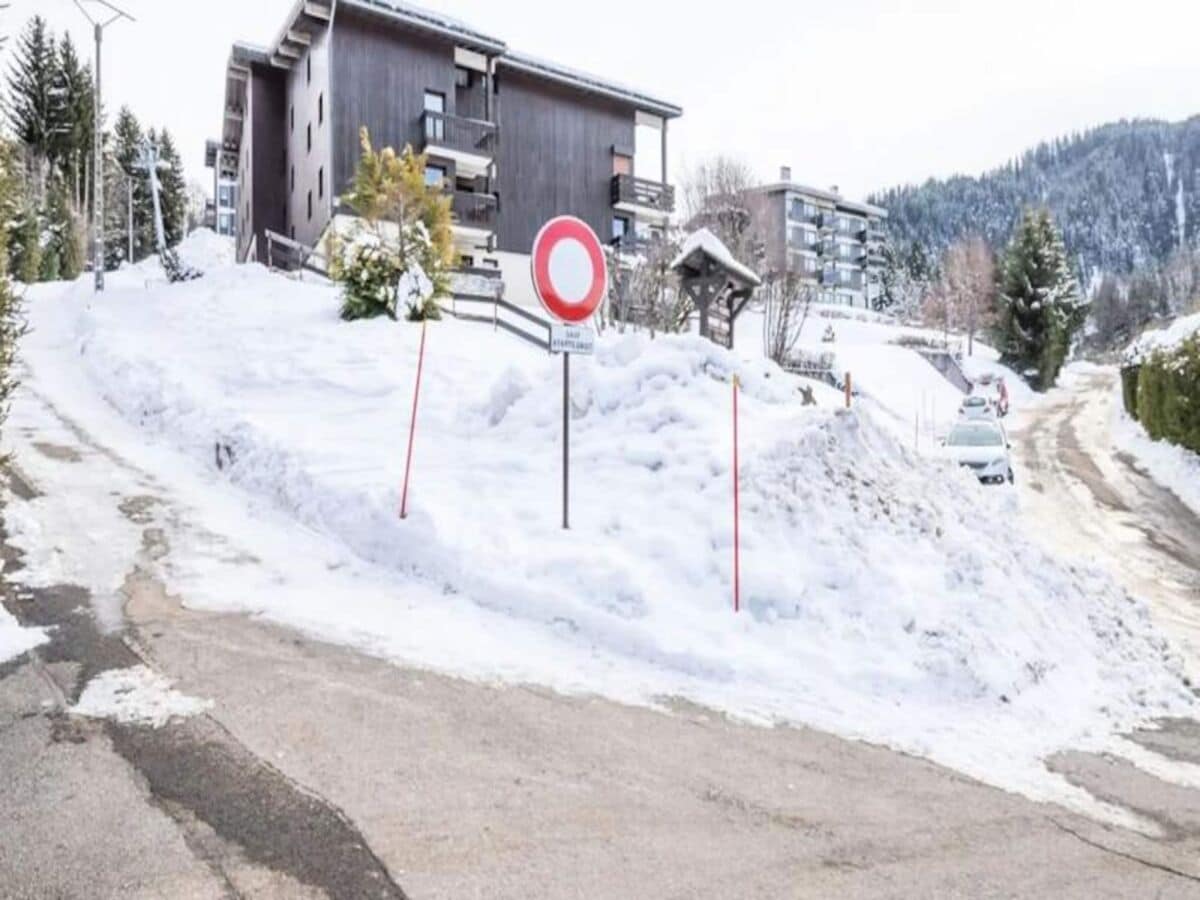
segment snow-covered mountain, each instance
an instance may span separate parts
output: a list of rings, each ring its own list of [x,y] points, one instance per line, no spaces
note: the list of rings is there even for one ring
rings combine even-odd
[[[893,189],[870,199],[890,210],[890,236],[899,247],[918,240],[937,253],[964,234],[981,231],[994,247],[1005,244],[1025,206],[1046,204],[1054,214],[1082,275],[1100,271],[1122,274],[1161,263],[1182,246],[1194,246],[1200,233],[1200,120],[1199,116],[1177,123],[1146,120],[1122,121],[1042,144],[1004,166],[979,177],[957,177]]]

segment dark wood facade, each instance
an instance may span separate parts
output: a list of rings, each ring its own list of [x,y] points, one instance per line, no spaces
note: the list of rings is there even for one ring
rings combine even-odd
[[[267,61],[250,110],[253,172],[245,179],[252,206],[253,231],[260,237],[267,228],[315,245],[352,180],[360,152],[360,130],[367,127],[374,145],[428,151],[431,163],[444,171],[465,242],[489,234],[482,255],[528,254],[538,229],[553,215],[572,214],[586,220],[605,241],[612,236],[615,215],[633,221],[627,206],[644,194],[673,201],[669,188],[626,195],[616,190],[617,155],[631,160],[637,143],[639,114],[658,115],[663,121],[662,153],[665,159],[665,120],[680,114],[676,108],[595,79],[510,54],[502,43],[426,13],[387,6],[385,0],[347,0],[329,9],[328,19],[301,16],[277,48],[255,50]],[[430,113],[425,100],[430,93],[438,95],[440,110]],[[481,245],[473,242],[462,257],[476,259]],[[308,194],[318,202],[310,214]]]
[[[248,112],[245,131],[245,156],[250,166],[243,170],[239,194],[249,216],[240,216],[239,252],[243,254],[254,244],[259,262],[266,262],[266,230],[284,233],[287,217],[286,165],[287,161],[285,119],[284,77],[282,72],[267,65],[256,64],[251,67],[248,88]]]
[[[424,141],[422,122],[426,90],[444,95],[448,114],[456,115],[458,95],[456,89],[455,45],[451,40],[386,23],[350,7],[337,12],[333,33],[331,87],[333,98],[333,169],[339,193],[351,182],[359,155],[359,131],[367,126],[375,146],[391,146],[399,150],[408,145],[420,152]]]
[[[635,146],[635,107],[590,94],[523,72],[500,67],[497,112],[501,137],[501,159],[498,172],[500,206],[498,250],[527,254],[540,228],[551,216],[573,214],[587,222],[604,241],[611,236],[613,209],[611,185],[614,172],[613,149]]]

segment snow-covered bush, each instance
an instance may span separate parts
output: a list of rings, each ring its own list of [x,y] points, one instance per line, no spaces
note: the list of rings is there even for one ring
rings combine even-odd
[[[452,253],[450,199],[425,181],[426,156],[414,154],[410,146],[399,155],[390,147],[376,152],[365,128],[361,131],[362,153],[351,192],[342,199],[358,216],[347,239],[330,241],[331,277],[344,285],[342,318],[352,320],[385,316],[396,319],[402,303],[410,320],[439,318],[438,298],[447,294]]]
[[[1137,400],[1137,418],[1153,439],[1167,441],[1200,453],[1200,333],[1185,340],[1172,350],[1157,350],[1142,364],[1138,375]]]

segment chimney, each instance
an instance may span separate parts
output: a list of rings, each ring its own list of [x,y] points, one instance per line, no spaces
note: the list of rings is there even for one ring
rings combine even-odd
[[[831,193],[836,196],[840,196],[840,190],[838,185],[832,185],[830,189]]]
[[[790,166],[782,166],[780,172],[781,182],[790,183],[792,179],[792,170]]]

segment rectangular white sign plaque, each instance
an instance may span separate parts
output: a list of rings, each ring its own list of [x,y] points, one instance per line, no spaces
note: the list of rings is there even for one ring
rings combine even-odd
[[[595,333],[590,327],[556,324],[551,327],[550,344],[551,352],[556,354],[567,353],[578,355],[593,355],[595,347]]]

